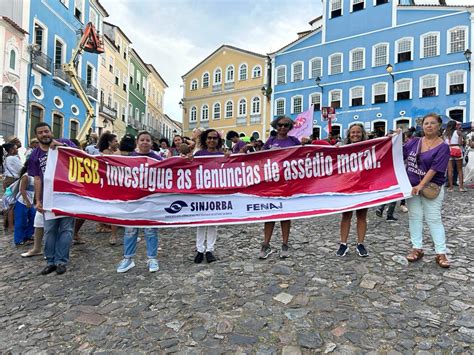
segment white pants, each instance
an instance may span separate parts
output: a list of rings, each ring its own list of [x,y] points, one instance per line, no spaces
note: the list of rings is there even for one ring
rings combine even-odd
[[[209,251],[211,252],[214,251],[214,245],[216,241],[217,235],[217,226],[204,226],[202,227],[197,227],[196,242],[196,248],[198,252],[203,253]],[[206,234],[207,234],[207,247],[205,246]],[[207,229],[207,233],[206,232]]]

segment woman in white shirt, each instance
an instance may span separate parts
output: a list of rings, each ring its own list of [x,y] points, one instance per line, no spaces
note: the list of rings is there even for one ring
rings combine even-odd
[[[464,187],[463,173],[462,164],[463,158],[462,151],[463,141],[462,132],[459,130],[457,130],[457,121],[452,120],[447,123],[447,126],[443,136],[445,143],[449,145],[450,149],[450,161],[448,165],[448,187],[447,191],[452,193],[454,188],[453,175],[454,165],[456,165],[458,173],[459,187],[459,192],[464,192],[468,191]]]
[[[18,155],[18,149],[16,145],[17,144],[7,143],[2,145],[3,150],[0,155],[0,163],[3,164],[4,175],[3,188],[4,191],[9,186],[18,178],[23,165]]]

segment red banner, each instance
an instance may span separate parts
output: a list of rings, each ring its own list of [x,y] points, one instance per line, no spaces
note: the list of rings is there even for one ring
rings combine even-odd
[[[45,180],[45,207],[58,214],[79,215],[92,219],[126,225],[162,225],[213,224],[243,222],[304,217],[326,213],[332,213],[389,200],[398,199],[408,196],[411,189],[405,173],[401,153],[401,137],[394,137],[377,139],[341,147],[321,146],[303,146],[224,157],[197,157],[192,160],[177,157],[159,161],[146,157],[104,156],[90,156],[82,151],[70,148],[63,148],[50,152]],[[267,208],[269,204],[275,204],[275,209]]]

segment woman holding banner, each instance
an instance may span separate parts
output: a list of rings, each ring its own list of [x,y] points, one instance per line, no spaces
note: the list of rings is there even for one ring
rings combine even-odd
[[[366,257],[369,255],[364,245],[364,241],[367,227],[367,215],[368,209],[366,208],[356,210],[357,226],[357,233],[358,237],[356,249],[359,256]],[[348,251],[347,242],[351,225],[353,211],[343,212],[340,228],[340,246],[336,253],[337,256],[342,257],[346,255]],[[345,144],[351,144],[367,140],[367,136],[363,124],[357,123],[351,126],[348,132],[345,140]]]
[[[217,261],[213,253],[217,235],[217,226],[203,226],[197,227],[196,238],[196,247],[197,253],[195,257],[194,262],[198,264],[203,261],[205,256],[207,262],[210,263]],[[213,129],[208,129],[200,134],[199,139],[199,150],[195,152],[194,156],[225,156],[224,152],[222,151],[223,141],[218,132]]]
[[[269,138],[263,147],[264,150],[283,148],[300,145],[300,141],[295,137],[287,135],[288,133],[294,126],[293,120],[285,116],[280,116],[271,122],[271,126],[278,131],[276,135]],[[266,259],[273,251],[270,246],[271,239],[275,224],[275,222],[265,222],[264,227],[264,239],[259,256],[260,259]],[[285,258],[289,257],[289,249],[288,242],[291,224],[291,220],[286,220],[279,222],[281,223],[282,237],[282,245],[280,253],[280,258]]]
[[[136,253],[138,233],[140,229],[132,227],[125,227],[124,240],[124,258],[117,267],[117,272],[122,273],[126,272],[135,266],[133,258]],[[147,261],[149,272],[155,272],[159,270],[159,266],[157,258],[158,244],[158,234],[156,228],[143,228],[146,242],[148,260]],[[157,160],[162,160],[164,159],[152,150],[153,142],[151,134],[146,131],[138,133],[137,140],[137,144],[138,152],[130,152],[130,156],[144,156],[156,159]]]
[[[423,118],[422,125],[424,138],[414,138],[404,145],[403,153],[407,164],[407,174],[411,183],[413,197],[408,200],[410,236],[413,248],[406,258],[411,262],[419,261],[424,255],[422,247],[423,235],[423,217],[428,225],[435,247],[437,264],[443,268],[449,268],[449,262],[446,256],[446,249],[445,232],[441,217],[441,210],[444,194],[443,185],[446,179],[446,172],[450,158],[450,149],[440,136],[440,131],[442,120],[438,114],[430,113]]]

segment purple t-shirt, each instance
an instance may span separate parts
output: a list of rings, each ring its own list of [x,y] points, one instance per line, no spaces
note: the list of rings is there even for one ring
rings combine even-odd
[[[43,181],[47,160],[49,150],[44,152],[40,147],[36,147],[32,152],[29,157],[28,164],[28,175],[32,177],[39,176],[41,179]],[[68,139],[54,139],[57,141],[66,144],[71,147],[76,148],[76,146],[73,142]]]
[[[239,153],[242,148],[246,146],[246,143],[241,140],[240,140],[233,146],[232,151],[234,154]]]
[[[279,139],[276,137],[271,137],[268,139],[263,147],[264,150],[267,150],[277,148],[285,148],[294,146],[301,145],[301,143],[296,137],[292,136],[288,136],[284,139]]]
[[[153,151],[148,152],[150,153],[141,153],[134,151],[130,153],[130,156],[147,156],[151,158],[153,158],[159,160],[163,160],[163,157],[162,157],[155,152]]]
[[[210,152],[207,150],[199,150],[193,155],[196,156],[215,156],[219,155],[222,156],[225,154],[221,151]]]
[[[449,146],[445,143],[443,143],[425,152],[421,152],[421,138],[416,137],[406,143],[403,147],[404,160],[407,162],[407,174],[412,186],[417,186],[421,181],[430,169],[436,171],[436,173],[430,181],[440,186],[441,186],[445,183],[446,177],[446,172],[450,156]]]

